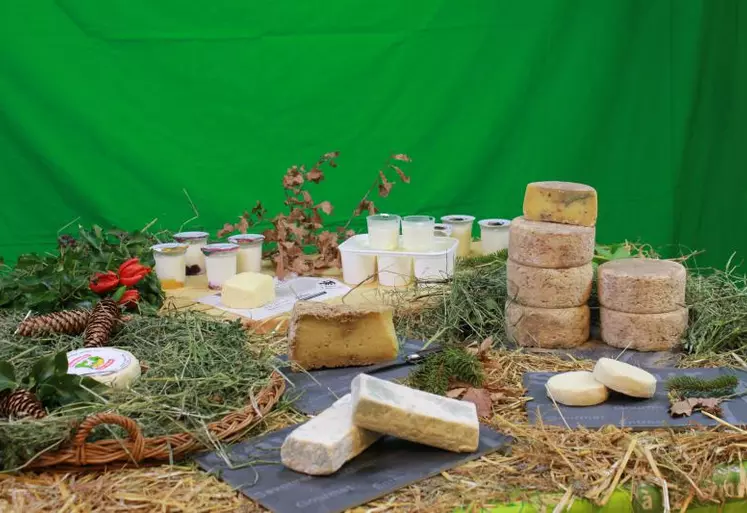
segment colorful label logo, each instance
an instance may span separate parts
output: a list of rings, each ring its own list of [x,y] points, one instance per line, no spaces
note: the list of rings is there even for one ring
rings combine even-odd
[[[68,373],[79,375],[106,374],[125,369],[130,363],[131,359],[127,353],[113,349],[108,349],[88,350],[87,349],[74,351],[68,353]]]

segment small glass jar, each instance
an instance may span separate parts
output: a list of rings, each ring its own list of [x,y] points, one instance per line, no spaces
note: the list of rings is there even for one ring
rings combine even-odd
[[[448,224],[441,223],[437,224],[434,224],[434,235],[437,237],[451,237],[452,231],[452,227]]]
[[[186,280],[186,272],[185,255],[189,245],[180,243],[161,243],[151,247],[154,254],[155,264],[155,271],[163,290],[183,288]]]
[[[435,218],[430,216],[416,215],[404,217],[402,221],[402,233],[403,249],[410,251],[429,251],[433,249],[434,243],[434,232]]]
[[[464,257],[469,256],[471,251],[472,235],[472,230],[475,218],[473,216],[465,215],[450,215],[440,218],[443,223],[451,225],[452,229],[452,236],[460,241],[457,248],[457,256]]]
[[[375,214],[367,217],[367,221],[369,244],[372,249],[387,250],[393,250],[398,248],[399,244],[399,239],[401,218],[397,215],[387,214]]]
[[[220,290],[224,282],[230,278],[237,274],[237,259],[239,248],[238,244],[224,243],[207,244],[201,249],[205,257],[205,263],[209,289]]]
[[[486,255],[494,253],[508,248],[510,220],[504,219],[483,219],[478,222],[481,230],[481,245],[482,253]]]
[[[263,242],[265,238],[263,235],[255,234],[239,234],[228,238],[229,242],[239,246],[237,258],[237,270],[239,273],[248,272],[260,273],[262,264],[262,254]]]
[[[174,240],[188,245],[188,247],[185,258],[186,272],[186,276],[200,275],[205,273],[205,259],[201,250],[207,243],[209,235],[207,232],[193,231],[191,232],[184,232],[178,233],[173,236]]]

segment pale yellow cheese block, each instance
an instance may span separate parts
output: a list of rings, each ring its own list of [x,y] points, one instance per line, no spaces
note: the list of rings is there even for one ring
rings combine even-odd
[[[572,182],[550,181],[529,183],[526,189],[523,207],[524,218],[531,220],[594,227],[597,219],[597,193],[595,189],[587,185]]]
[[[533,347],[549,349],[573,348],[580,346],[588,340],[590,328],[590,311],[587,305],[571,308],[550,309],[526,306],[510,301],[506,304],[505,317],[506,332],[509,339],[523,347]]]
[[[221,298],[221,303],[229,308],[242,309],[249,309],[261,307],[275,300],[275,286],[273,278],[265,274],[250,272],[246,272],[237,274],[225,281],[222,287]]]
[[[593,375],[595,379],[609,388],[620,393],[633,397],[644,398],[649,398],[654,396],[656,389],[657,380],[652,374],[642,369],[627,363],[607,358],[600,358],[595,365]]]
[[[546,386],[547,395],[557,403],[570,406],[590,406],[600,404],[607,400],[609,393],[607,387],[595,379],[590,371],[572,371],[555,375],[548,379]]]
[[[670,350],[677,346],[684,336],[688,325],[688,310],[684,307],[679,307],[673,312],[650,314],[641,314],[621,312],[600,306],[601,339],[608,345],[619,348],[627,348],[640,351],[661,351]]]
[[[591,262],[594,256],[595,238],[595,227],[590,227],[533,221],[518,217],[512,221],[509,231],[509,257],[516,262],[525,265],[544,268],[565,268],[582,266]]]
[[[576,307],[586,304],[591,294],[593,277],[593,268],[591,263],[576,267],[555,269],[526,266],[509,259],[506,265],[508,297],[515,302],[528,306],[547,308],[561,308]]]
[[[623,312],[636,313],[662,313],[675,311],[685,306],[685,297],[687,273],[686,268],[681,264],[673,261],[637,258],[626,258],[605,263],[598,267],[598,293],[600,304],[608,308]]]

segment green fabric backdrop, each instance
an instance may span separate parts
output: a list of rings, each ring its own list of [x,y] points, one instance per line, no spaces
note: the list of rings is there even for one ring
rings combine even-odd
[[[158,217],[157,226],[174,230],[193,215],[182,189],[187,189],[201,216],[188,226],[214,231],[260,199],[274,212],[282,204],[281,175],[290,164],[314,161],[322,152],[341,150],[340,166],[315,195],[336,205],[332,222],[344,222],[389,152],[405,152],[414,157],[412,185],[398,185],[381,208],[398,213],[471,213],[484,218],[518,216],[526,182],[545,179],[573,180],[592,184],[600,192],[599,240],[641,239],[657,245],[681,244],[709,250],[699,261],[721,265],[734,250],[747,256],[747,0],[347,0],[305,1],[173,0],[7,0],[0,3],[0,167],[3,179],[0,254],[13,259],[18,253],[52,247],[57,230],[72,219],[135,229]]]

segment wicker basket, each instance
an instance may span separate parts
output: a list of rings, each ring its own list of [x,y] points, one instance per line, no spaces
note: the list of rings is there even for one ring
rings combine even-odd
[[[88,417],[81,422],[72,441],[55,452],[43,453],[26,465],[25,469],[34,469],[56,467],[86,469],[114,465],[121,467],[151,462],[178,460],[186,455],[207,448],[200,440],[190,433],[181,433],[151,438],[144,438],[138,424],[130,418],[112,413],[99,413]],[[213,439],[222,442],[231,442],[243,435],[247,429],[270,412],[285,391],[285,380],[279,373],[275,372],[271,375],[270,384],[259,392],[246,407],[231,413],[220,420],[209,424],[208,428]],[[128,439],[109,439],[92,442],[85,441],[94,427],[103,424],[112,424],[120,426],[126,430],[129,435]]]

